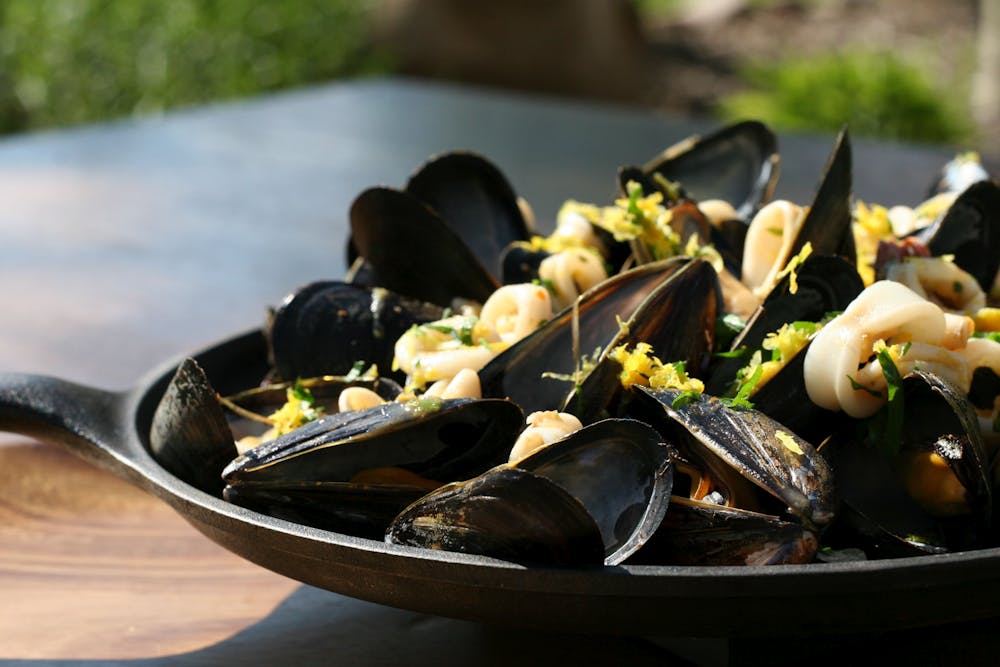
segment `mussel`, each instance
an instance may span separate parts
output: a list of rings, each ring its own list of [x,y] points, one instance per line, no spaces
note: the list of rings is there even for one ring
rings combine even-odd
[[[586,427],[516,462],[504,464],[470,480],[442,487],[405,509],[391,524],[385,538],[391,543],[490,556],[519,562],[554,565],[617,565],[640,547],[658,526],[666,509],[672,480],[670,451],[653,428],[632,420],[605,420]]]
[[[529,239],[532,226],[525,217],[513,188],[498,167],[481,155],[466,151],[454,151],[434,156],[418,168],[405,185],[405,191],[431,207],[467,245],[485,268],[496,278],[500,277],[499,261],[502,251],[512,243]]]
[[[394,343],[411,326],[440,319],[444,309],[440,306],[400,295],[383,288],[363,287],[336,281],[321,281],[306,285],[287,297],[271,316],[267,331],[270,358],[277,376],[285,380],[326,375],[346,375],[360,361],[367,367],[374,364],[380,373],[391,376]]]
[[[370,538],[379,537],[391,519],[410,502],[444,483],[469,477],[497,464],[507,456],[523,420],[522,410],[507,400],[427,399],[408,403],[394,402],[367,409],[329,415],[248,451],[231,461],[221,475],[227,484],[223,496],[231,502],[297,522]]]
[[[758,121],[745,121],[728,126],[703,137],[697,136],[690,137],[666,149],[641,167],[623,167],[619,172],[619,187],[623,193],[628,180],[638,180],[646,192],[662,190],[663,181],[679,183],[685,194],[696,201],[719,199],[729,202],[743,221],[748,221],[762,204],[771,198],[780,172],[776,137],[768,127]]]
[[[845,512],[833,539],[864,548],[870,557],[877,558],[983,547],[991,542],[992,497],[990,468],[971,404],[955,385],[929,372],[917,370],[904,377],[902,388],[902,416],[897,433],[888,428],[888,407],[869,420],[835,435],[823,450],[838,476]]]
[[[666,523],[642,556],[643,562],[664,562],[685,543],[707,538],[695,534],[721,521],[738,533],[725,539],[710,538],[718,544],[714,564],[731,564],[750,553],[758,561],[767,552],[767,562],[810,562],[815,556],[820,536],[836,515],[837,500],[831,469],[813,446],[779,423],[755,410],[728,406],[724,401],[704,395],[694,400],[681,399],[681,391],[638,388],[646,409],[638,413],[644,420],[658,428],[669,443],[678,449],[680,458],[709,479],[715,493],[693,498],[701,503],[687,503],[688,518],[678,520],[688,525],[688,530],[681,532]],[[768,519],[723,510],[724,505],[772,516]],[[720,514],[714,516],[712,504],[720,507]],[[736,549],[722,550],[723,544]]]
[[[484,396],[511,398],[528,413],[559,408],[572,388],[580,370],[581,356],[601,352],[619,331],[620,321],[627,320],[650,294],[690,261],[686,258],[677,258],[643,266],[612,277],[581,296],[573,307],[563,310],[534,332],[498,355],[479,372]]]
[[[506,456],[523,420],[521,409],[510,401],[498,399],[427,399],[408,402],[393,402],[367,409],[325,416],[285,435],[265,443],[234,459],[221,474],[230,486],[254,482],[329,481],[348,482],[361,472],[388,467],[399,467],[431,480],[443,482],[461,479],[494,465]]]

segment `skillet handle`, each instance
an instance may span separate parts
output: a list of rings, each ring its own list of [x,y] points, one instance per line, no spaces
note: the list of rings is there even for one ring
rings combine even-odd
[[[142,486],[142,474],[136,471],[136,454],[127,450],[132,440],[126,432],[124,415],[127,393],[117,393],[78,384],[50,376],[28,374],[0,373],[0,430],[24,434],[60,444],[75,454],[117,475]]]

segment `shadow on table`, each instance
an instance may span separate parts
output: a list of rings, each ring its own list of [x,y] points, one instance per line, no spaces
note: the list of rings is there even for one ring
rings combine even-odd
[[[290,665],[312,667],[321,665],[434,667],[507,665],[552,667],[570,664],[594,665],[667,666],[699,664],[725,665],[725,657],[712,655],[707,663],[701,656],[725,648],[725,642],[693,640],[680,642],[678,653],[638,638],[583,636],[492,626],[405,611],[352,599],[308,586],[301,586],[261,621],[215,645],[181,655],[129,660],[0,660],[0,667],[23,665],[34,667],[104,666],[127,665],[131,667],[251,667],[261,665]],[[698,664],[680,656],[697,652]]]
[[[993,665],[1000,650],[995,619],[957,625],[865,635],[745,640],[603,637],[494,626],[415,613],[348,598],[302,585],[266,618],[218,644],[186,654],[136,660],[0,660],[0,667],[23,665],[33,667],[107,666],[172,667],[287,665],[310,667],[321,665],[443,667],[452,665],[479,666],[627,665],[637,667],[645,665],[674,666],[832,665],[884,663],[918,665]]]

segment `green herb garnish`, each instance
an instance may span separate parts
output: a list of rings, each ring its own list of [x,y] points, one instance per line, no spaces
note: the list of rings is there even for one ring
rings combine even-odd
[[[737,389],[735,397],[729,398],[724,398],[720,399],[729,407],[751,409],[754,407],[752,402],[747,399],[754,390],[761,378],[763,373],[763,365],[757,365],[753,373],[747,378],[741,381]]]

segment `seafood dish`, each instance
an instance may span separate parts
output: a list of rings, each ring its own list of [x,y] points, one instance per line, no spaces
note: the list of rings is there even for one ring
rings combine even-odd
[[[672,146],[640,166],[622,166],[611,179],[621,195],[612,203],[565,202],[549,235],[540,235],[531,209],[496,166],[479,154],[457,151],[434,156],[416,170],[402,189],[375,186],[361,193],[350,206],[349,274],[305,285],[269,312],[264,328],[270,370],[257,385],[223,397],[193,358],[181,364],[154,411],[150,450],[162,467],[193,486],[255,512],[324,530],[411,547],[475,554],[528,565],[587,567],[620,565],[782,565],[929,555],[999,546],[1000,534],[992,518],[1000,429],[1000,187],[973,154],[960,155],[934,175],[925,202],[864,202],[853,200],[851,143],[846,129],[837,137],[810,203],[774,200],[781,161],[774,132],[761,123],[747,120]]]

